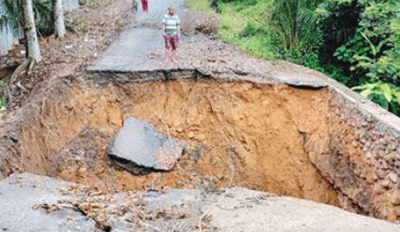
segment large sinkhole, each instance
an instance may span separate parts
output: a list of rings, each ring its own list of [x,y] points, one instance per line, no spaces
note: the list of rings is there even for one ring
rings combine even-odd
[[[362,184],[369,181],[361,166],[355,166],[351,164],[354,160],[362,160],[361,156],[350,158],[343,155],[344,145],[353,143],[346,141],[346,137],[335,137],[335,131],[342,131],[343,122],[336,121],[332,113],[332,93],[327,89],[312,89],[296,88],[284,85],[274,85],[244,81],[225,81],[210,79],[185,79],[183,80],[155,81],[135,83],[113,84],[91,87],[72,86],[67,97],[62,100],[44,101],[40,108],[40,115],[30,124],[22,129],[20,169],[56,177],[69,181],[85,184],[102,191],[159,190],[170,188],[199,188],[209,192],[222,187],[238,186],[316,201],[342,207],[364,213],[372,213],[379,218],[386,218],[390,214],[380,215],[383,209],[374,206],[374,201],[383,203],[384,195],[377,195]],[[111,161],[108,155],[109,146],[115,135],[129,116],[150,123],[159,131],[174,138],[185,141],[187,146],[182,157],[170,172],[150,172],[145,175],[135,175]],[[327,172],[320,169],[332,164],[337,165]],[[355,172],[361,172],[362,178],[355,177]],[[337,180],[335,176],[335,172],[339,172]],[[343,189],[348,191],[344,194]]]

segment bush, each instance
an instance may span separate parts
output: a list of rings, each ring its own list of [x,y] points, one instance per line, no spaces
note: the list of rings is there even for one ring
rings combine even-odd
[[[349,42],[354,36],[358,27],[360,19],[360,8],[357,0],[347,1],[327,0],[318,7],[318,10],[323,18],[320,20],[319,27],[321,32],[320,53],[320,59],[322,65],[332,64],[338,66],[349,65],[338,60],[333,55],[339,47]]]
[[[328,28],[332,23],[334,17],[337,22],[344,22],[349,20],[350,15],[353,22],[359,23],[345,28],[351,30],[350,35],[341,37],[336,35],[336,45],[340,45],[332,54],[326,50],[333,51],[328,49],[322,49],[325,63],[331,63],[343,69],[347,76],[352,76],[351,86],[358,85],[354,89],[380,105],[384,108],[399,113],[400,95],[400,54],[400,4],[398,1],[382,0],[376,0],[370,1],[362,0],[354,1],[332,0],[330,7],[324,8],[331,11],[323,23],[322,28]],[[356,13],[343,15],[343,9],[357,9]],[[322,48],[327,48],[332,41],[328,40],[324,37]],[[331,32],[335,35],[341,34],[342,29],[338,29]]]

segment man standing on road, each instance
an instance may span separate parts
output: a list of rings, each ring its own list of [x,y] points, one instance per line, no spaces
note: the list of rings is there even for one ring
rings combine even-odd
[[[173,62],[177,61],[177,54],[180,35],[180,21],[179,16],[175,14],[175,9],[172,5],[168,9],[168,14],[165,15],[163,19],[163,35],[165,39],[166,53],[166,58],[165,63],[168,63],[170,55],[172,48],[173,54]]]

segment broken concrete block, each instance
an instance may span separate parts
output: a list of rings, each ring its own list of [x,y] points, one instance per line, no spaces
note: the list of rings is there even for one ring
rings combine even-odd
[[[149,171],[154,170],[159,170],[166,171],[171,170],[182,155],[185,144],[184,142],[164,135],[157,131],[155,127],[149,123],[134,118],[128,117],[125,121],[124,125],[116,134],[109,150],[109,155],[111,159],[115,161],[121,166],[131,171],[135,174],[145,174]]]

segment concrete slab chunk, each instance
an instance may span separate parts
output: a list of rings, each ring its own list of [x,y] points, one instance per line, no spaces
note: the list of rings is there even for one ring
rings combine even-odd
[[[138,168],[152,169],[166,171],[171,170],[182,155],[185,144],[184,142],[167,136],[162,134],[152,125],[144,121],[129,117],[125,121],[124,125],[117,133],[110,147],[109,152],[110,157],[119,164],[126,163],[121,166],[127,167],[138,166]],[[133,174],[139,174],[135,170]],[[133,164],[129,164],[130,161]]]
[[[96,228],[94,220],[87,218],[79,212],[76,211],[71,208],[65,208],[61,207],[56,211],[47,212],[41,207],[35,207],[48,203],[50,205],[56,202],[68,202],[73,198],[69,195],[64,195],[62,191],[77,185],[57,179],[28,173],[22,174],[13,174],[4,180],[0,181],[0,231],[14,232],[53,231],[61,232],[76,231],[86,231],[101,232],[101,230]]]

